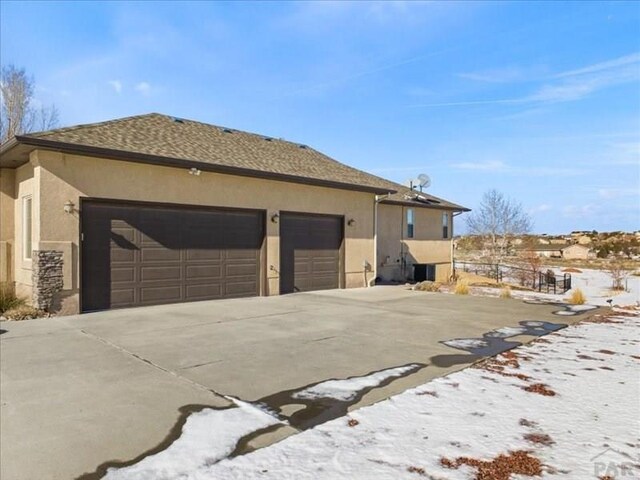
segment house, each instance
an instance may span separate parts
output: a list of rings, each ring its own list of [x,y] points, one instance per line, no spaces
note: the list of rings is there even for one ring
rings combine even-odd
[[[537,245],[522,247],[518,249],[521,252],[527,251],[532,252],[541,257],[548,258],[562,258],[562,251],[568,244],[537,244]]]
[[[569,260],[578,259],[588,259],[595,258],[596,256],[595,252],[590,248],[584,245],[579,244],[575,244],[566,247],[562,249],[562,258]]]
[[[150,114],[18,136],[0,146],[0,281],[14,282],[18,294],[31,298],[35,306],[64,313],[221,298],[279,294],[322,289],[370,286],[377,277],[410,277],[410,262],[434,264],[437,278],[449,277],[453,215],[468,209],[418,192],[343,164],[305,145],[159,114]]]

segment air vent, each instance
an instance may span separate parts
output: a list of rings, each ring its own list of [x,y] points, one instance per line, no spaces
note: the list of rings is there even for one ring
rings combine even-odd
[[[182,119],[177,117],[171,117],[171,119],[173,122],[182,124],[186,122]]]
[[[308,148],[307,145],[301,144],[297,146],[300,146],[298,147],[302,149],[306,149]]]
[[[263,140],[270,142],[273,141],[273,138],[269,137],[263,137]]]
[[[220,130],[224,133],[233,133],[233,130],[228,128],[223,128]]]

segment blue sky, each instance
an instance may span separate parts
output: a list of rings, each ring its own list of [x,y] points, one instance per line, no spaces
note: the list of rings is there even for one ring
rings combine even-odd
[[[459,2],[354,2],[157,3],[149,2],[0,2],[0,63],[23,67],[36,78],[38,102],[57,104],[63,126],[91,122],[155,111],[309,144],[343,162],[402,183],[422,172],[432,176],[430,192],[473,208],[487,189],[495,188],[520,202],[535,220],[535,232],[564,232],[579,229],[634,230],[640,227],[640,7],[639,2]]]

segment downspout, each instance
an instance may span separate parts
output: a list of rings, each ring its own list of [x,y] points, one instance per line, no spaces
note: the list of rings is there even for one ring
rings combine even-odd
[[[450,257],[451,261],[451,279],[455,274],[454,249],[454,217],[466,212],[460,211],[454,211],[451,215],[451,226],[450,230],[451,244],[450,249],[451,247],[451,253]]]
[[[374,240],[373,270],[373,277],[370,281],[366,283],[367,287],[375,286],[375,281],[378,276],[378,210],[378,204],[382,201],[389,197],[392,194],[390,193],[383,195],[375,195],[374,200],[374,224],[373,226],[374,230],[373,234]]]

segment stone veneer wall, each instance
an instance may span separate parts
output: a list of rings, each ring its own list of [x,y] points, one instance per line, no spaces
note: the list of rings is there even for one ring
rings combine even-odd
[[[63,252],[54,250],[35,250],[32,255],[33,306],[42,310],[49,310],[52,304],[54,296],[58,291],[62,290],[63,284]]]

